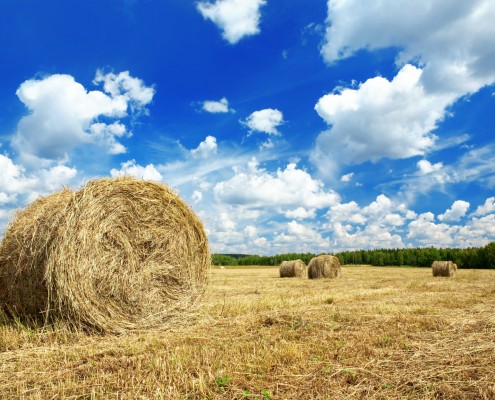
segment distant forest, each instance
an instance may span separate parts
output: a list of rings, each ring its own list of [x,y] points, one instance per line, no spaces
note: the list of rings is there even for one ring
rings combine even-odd
[[[444,248],[438,249],[433,247],[425,248],[418,248],[363,250],[341,252],[334,254],[342,264],[366,264],[376,266],[397,266],[430,267],[434,260],[450,260],[457,264],[460,268],[495,269],[495,241],[483,247],[462,249],[456,248]],[[300,259],[307,263],[318,254],[308,253],[289,253],[270,256],[246,255],[238,254],[212,254],[212,261],[214,265],[234,266],[253,265],[278,266],[282,261]]]

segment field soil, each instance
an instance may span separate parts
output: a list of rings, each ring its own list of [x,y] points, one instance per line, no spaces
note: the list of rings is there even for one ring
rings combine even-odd
[[[135,332],[120,336],[94,335],[71,331],[63,325],[34,328],[11,322],[0,323],[0,398],[51,399],[272,399],[495,399],[495,270],[460,270],[455,278],[433,278],[431,269],[354,266],[344,266],[341,278],[314,280],[295,278],[279,278],[278,267],[212,268],[210,284],[194,315],[172,330]]]

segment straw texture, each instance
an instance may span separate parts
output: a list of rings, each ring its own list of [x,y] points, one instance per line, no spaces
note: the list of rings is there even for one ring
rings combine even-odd
[[[457,270],[457,265],[451,261],[434,261],[432,264],[432,273],[434,277],[438,276],[449,277],[453,277],[455,274]]]
[[[203,225],[185,203],[165,185],[126,177],[113,179],[108,178],[90,182],[76,193],[66,190],[36,201],[19,214],[9,227],[0,247],[0,284],[3,293],[0,299],[2,305],[12,313],[49,320],[62,318],[75,327],[108,332],[164,327],[178,322],[193,305],[204,289],[211,258]]]
[[[280,277],[305,277],[307,274],[307,267],[303,260],[297,259],[299,260],[284,261],[281,263],[280,270]]]
[[[340,263],[337,257],[330,255],[320,255],[311,259],[308,266],[308,275],[309,279],[330,278],[335,278],[341,275],[341,268]]]

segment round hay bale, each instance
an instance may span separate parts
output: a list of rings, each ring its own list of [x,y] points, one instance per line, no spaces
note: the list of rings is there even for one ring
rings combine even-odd
[[[308,265],[308,275],[309,279],[330,278],[335,278],[341,275],[341,268],[340,263],[337,257],[330,255],[321,255],[315,257],[311,259]]]
[[[307,273],[307,267],[303,260],[297,259],[299,260],[284,261],[281,263],[280,270],[280,278],[287,277],[305,277]]]
[[[438,276],[449,277],[453,277],[455,274],[457,270],[457,265],[451,261],[434,261],[432,264],[432,273],[434,277]]]
[[[18,215],[9,227],[0,247],[0,284],[3,288],[2,305],[12,312],[34,318],[41,316],[47,320],[62,319],[75,327],[107,332],[119,332],[127,330],[167,327],[171,322],[177,323],[192,306],[204,289],[211,260],[205,232],[202,223],[184,202],[166,186],[162,184],[125,177],[92,181],[76,193],[66,190],[36,201]]]

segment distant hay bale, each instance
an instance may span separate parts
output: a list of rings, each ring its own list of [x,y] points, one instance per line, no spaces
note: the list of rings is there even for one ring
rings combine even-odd
[[[6,231],[0,247],[0,306],[9,313],[32,319],[62,319],[75,327],[107,332],[111,332],[169,326],[172,322],[176,323],[193,305],[205,286],[210,259],[206,235],[202,223],[184,202],[165,185],[126,177],[113,179],[108,178],[92,181],[79,191],[73,192],[67,189],[36,201],[18,214]]]
[[[281,263],[280,270],[280,277],[305,277],[307,273],[307,267],[303,260],[297,259],[299,260],[284,261]]]
[[[434,277],[439,276],[449,277],[453,277],[455,274],[457,270],[457,265],[451,261],[434,261],[432,264],[432,272]]]
[[[308,267],[308,275],[309,279],[330,278],[335,278],[341,275],[341,268],[340,263],[337,257],[330,255],[322,255],[314,257],[310,261]]]

